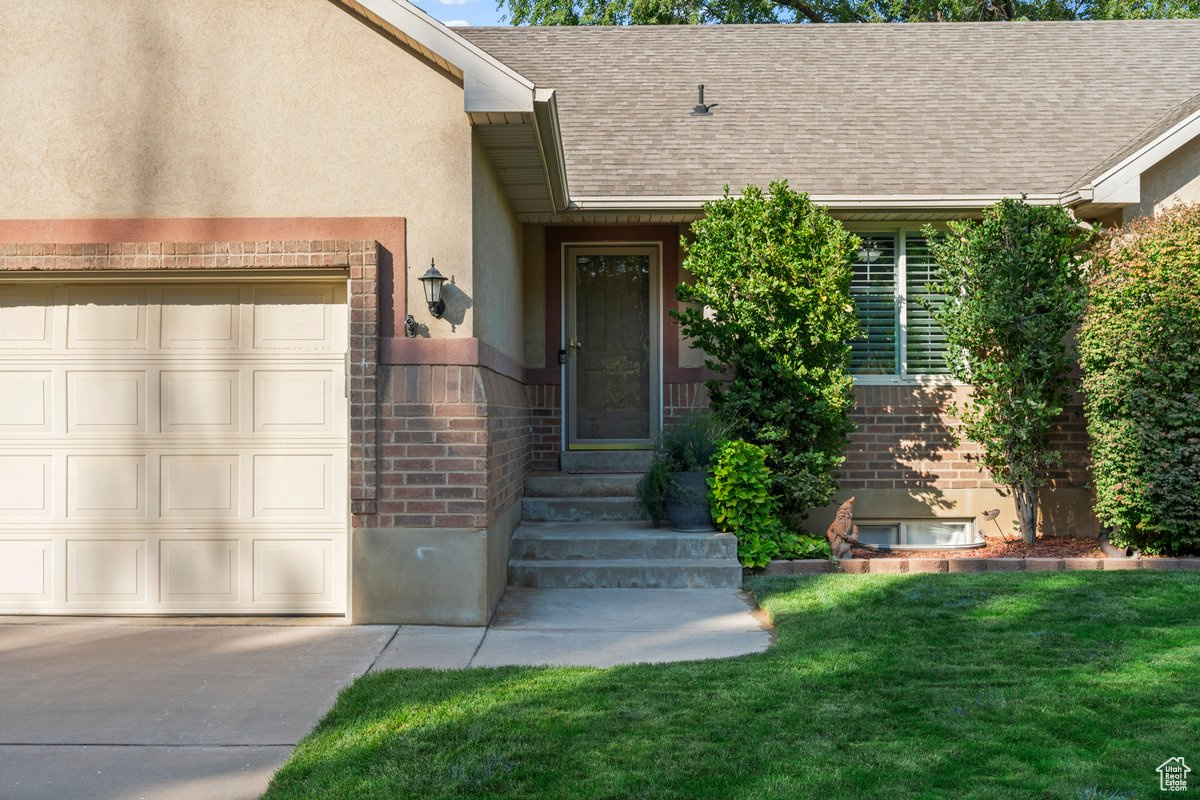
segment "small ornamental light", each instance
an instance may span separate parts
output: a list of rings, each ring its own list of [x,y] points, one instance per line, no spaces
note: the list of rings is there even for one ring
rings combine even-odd
[[[442,318],[446,308],[445,302],[442,298],[442,288],[447,279],[438,271],[432,258],[429,269],[418,279],[423,283],[424,292],[430,314],[435,318]]]

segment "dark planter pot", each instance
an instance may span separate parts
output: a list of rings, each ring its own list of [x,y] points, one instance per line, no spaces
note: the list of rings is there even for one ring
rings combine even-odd
[[[665,503],[665,511],[671,528],[678,531],[689,532],[706,532],[715,530],[712,519],[708,495],[709,488],[706,482],[707,472],[703,471],[672,473],[670,486],[666,494]]]

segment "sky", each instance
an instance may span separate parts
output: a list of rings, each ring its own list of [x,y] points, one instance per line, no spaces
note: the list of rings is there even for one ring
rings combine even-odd
[[[498,7],[497,0],[413,0],[414,3],[438,20],[451,26],[462,25],[484,26],[505,24],[500,17],[502,12]]]

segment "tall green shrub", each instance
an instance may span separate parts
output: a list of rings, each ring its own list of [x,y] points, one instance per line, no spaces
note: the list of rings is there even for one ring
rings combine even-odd
[[[730,381],[709,381],[708,388],[713,410],[731,425],[731,436],[770,447],[770,467],[784,514],[794,519],[827,502],[834,489],[832,472],[842,461],[841,451],[851,428],[852,382],[847,367],[850,340],[860,334],[850,295],[851,259],[859,241],[806,195],[790,190],[785,182],[775,182],[765,192],[748,185],[739,199],[729,195],[705,205],[705,217],[692,224],[693,241],[684,240],[685,265],[695,283],[676,288],[677,299],[694,305],[674,315],[683,329],[707,355],[707,366],[730,376]]]
[[[955,377],[974,386],[970,400],[956,410],[967,437],[982,446],[982,462],[995,481],[1013,491],[1023,540],[1035,541],[1039,491],[1046,482],[1048,469],[1062,458],[1049,442],[1050,429],[1072,394],[1067,374],[1073,362],[1066,342],[1082,308],[1083,287],[1077,223],[1067,211],[1058,206],[1035,206],[1009,198],[986,210],[982,221],[951,222],[949,234],[941,238],[931,229],[925,230],[938,265],[933,290],[947,299],[930,309],[947,335],[947,364]]]
[[[1099,240],[1089,278],[1089,297],[1079,338],[1086,416],[1091,445],[1097,516],[1113,529],[1112,540],[1122,546],[1132,545],[1152,553],[1200,553],[1200,205],[1167,209],[1154,218],[1143,218]]]

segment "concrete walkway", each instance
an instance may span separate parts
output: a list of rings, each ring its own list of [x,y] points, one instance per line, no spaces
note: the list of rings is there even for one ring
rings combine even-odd
[[[12,800],[252,800],[264,790],[272,774],[332,704],[341,688],[369,670],[409,667],[461,668],[518,664],[574,664],[591,666],[726,657],[765,650],[771,641],[741,594],[732,590],[563,590],[513,589],[505,596],[489,629],[416,626],[351,626],[328,620],[0,618],[0,799]]]
[[[626,589],[508,589],[488,628],[458,628],[418,626],[402,627],[376,664],[375,669],[426,667],[446,669],[514,665],[570,665],[605,667],[623,663],[684,661],[728,657],[764,651],[770,644],[770,634],[751,613],[751,605],[739,591],[724,589],[650,590]]]
[[[0,799],[15,800],[248,800],[262,793],[273,773],[331,705],[342,687],[369,669],[395,633],[395,626],[247,624],[204,625],[126,620],[17,620],[16,624],[0,624]]]

